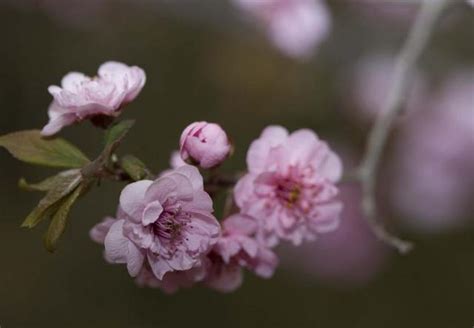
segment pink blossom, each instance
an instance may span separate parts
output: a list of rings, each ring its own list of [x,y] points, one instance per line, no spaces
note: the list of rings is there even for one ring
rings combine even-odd
[[[252,143],[247,154],[248,173],[238,182],[235,188],[235,199],[242,212],[256,218],[260,225],[260,237],[270,246],[276,245],[279,239],[291,240],[297,246],[304,240],[314,240],[318,234],[334,230],[337,226],[342,205],[337,199],[338,189],[335,184],[340,179],[342,172],[342,165],[338,156],[330,150],[326,143],[318,139],[313,131],[305,129],[299,130],[289,135],[287,130],[279,126],[270,126],[263,131],[260,137]]]
[[[266,31],[269,38],[282,52],[291,57],[302,58],[309,57],[323,40],[328,36],[331,24],[331,18],[329,12],[322,0],[271,0],[265,1],[243,0],[234,0],[237,6],[254,16],[258,22]]]
[[[447,78],[439,93],[432,96],[432,100],[403,127],[395,148],[392,176],[396,177],[392,183],[392,200],[405,224],[416,230],[424,232],[437,232],[450,228],[460,226],[464,223],[464,219],[472,208],[472,196],[474,181],[474,175],[472,169],[474,165],[474,153],[468,150],[474,149],[474,71],[467,70]]]
[[[130,275],[134,277],[138,275],[144,267],[149,268],[158,281],[162,281],[166,273],[185,271],[201,265],[201,258],[208,253],[217,240],[220,233],[220,225],[212,214],[212,201],[208,194],[203,190],[203,180],[197,168],[186,165],[174,170],[155,181],[145,180],[133,183],[124,188],[120,197],[120,210],[117,217],[104,238],[105,252],[106,259],[112,263],[126,263]],[[106,224],[102,222],[92,230],[91,235],[97,240],[101,240],[100,233]]]
[[[117,62],[106,62],[99,67],[98,76],[91,78],[81,73],[75,72],[68,73],[62,80],[61,87],[52,85],[48,89],[49,93],[55,98],[48,109],[49,120],[48,124],[42,129],[42,134],[46,136],[53,135],[59,131],[64,127],[83,120],[99,116],[111,117],[115,117],[119,115],[123,106],[134,99],[139,93],[143,87],[146,79],[144,71],[140,68],[136,66],[130,67],[124,64]]]
[[[231,144],[225,132],[218,124],[201,121],[202,122],[195,122],[186,127],[181,136],[180,141],[180,152],[183,160],[189,160],[205,169],[217,166],[228,156],[231,150]]]
[[[207,285],[217,290],[224,292],[229,292],[234,290],[240,286],[242,282],[243,268],[246,268],[263,278],[271,278],[278,263],[278,257],[269,249],[258,242],[255,238],[258,226],[254,219],[245,215],[240,214],[236,214],[229,217],[223,221],[222,226],[223,230],[222,235],[207,258],[207,275],[205,281]]]

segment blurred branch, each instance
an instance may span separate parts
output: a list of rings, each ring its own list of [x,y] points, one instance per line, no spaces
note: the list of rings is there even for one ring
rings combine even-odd
[[[368,137],[366,151],[357,173],[357,180],[361,183],[363,196],[362,207],[367,221],[378,239],[394,247],[401,253],[406,253],[411,250],[414,245],[410,242],[402,240],[388,232],[385,228],[383,223],[379,220],[375,197],[376,179],[380,160],[394,120],[400,113],[417,61],[427,44],[434,29],[437,20],[449,0],[424,0],[415,22],[396,60],[393,81],[388,97]]]

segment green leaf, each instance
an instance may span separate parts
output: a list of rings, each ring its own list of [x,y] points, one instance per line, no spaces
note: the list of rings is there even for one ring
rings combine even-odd
[[[121,159],[121,163],[120,163],[122,168],[133,180],[138,181],[143,179],[149,176],[150,174],[145,165],[141,160],[132,155],[126,155]]]
[[[49,190],[43,199],[39,202],[37,206],[27,217],[24,221],[21,226],[24,227],[31,228],[35,226],[50,214],[51,208],[57,205],[61,200],[67,196],[79,185],[82,180],[82,176],[77,169],[75,174],[67,174],[56,179],[53,185],[48,186]]]
[[[59,206],[56,212],[53,216],[51,222],[44,238],[44,244],[46,248],[49,252],[53,252],[56,250],[56,246],[57,242],[64,232],[66,227],[68,215],[72,207],[80,195],[83,189],[83,185],[81,184],[70,194],[66,197],[64,199]]]
[[[135,122],[134,120],[125,120],[115,124],[110,128],[106,131],[105,138],[105,146],[108,146],[121,141],[129,131],[131,129]]]
[[[0,145],[8,150],[15,158],[28,163],[53,167],[79,168],[89,163],[88,159],[79,149],[63,139],[58,138],[50,139],[46,139],[42,137],[39,130],[28,130],[11,133],[0,137]]]
[[[67,176],[80,174],[80,171],[77,169],[71,169],[73,170],[64,171],[54,176],[49,177],[42,181],[37,183],[28,183],[23,177],[19,180],[18,184],[21,189],[28,191],[38,191],[47,192],[59,183]]]

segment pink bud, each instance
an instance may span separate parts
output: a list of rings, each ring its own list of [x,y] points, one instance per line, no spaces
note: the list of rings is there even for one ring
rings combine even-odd
[[[180,153],[184,161],[189,160],[206,169],[219,165],[229,154],[231,150],[231,144],[225,132],[218,124],[202,121],[200,122],[195,122],[186,127],[181,136],[180,141]]]

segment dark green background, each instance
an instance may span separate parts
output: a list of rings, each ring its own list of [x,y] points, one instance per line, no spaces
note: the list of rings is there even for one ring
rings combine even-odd
[[[226,169],[243,168],[246,148],[267,124],[283,124],[291,130],[307,126],[331,142],[361,151],[367,127],[358,125],[347,113],[352,110],[343,81],[358,57],[377,50],[396,51],[406,34],[408,24],[362,14],[356,1],[330,1],[335,23],[331,35],[311,62],[301,63],[283,57],[269,45],[264,37],[242,21],[234,10],[223,2],[202,0],[191,3],[176,0],[157,6],[151,1],[140,3],[112,1],[93,19],[86,16],[87,27],[66,24],[37,9],[21,10],[0,3],[0,134],[23,129],[40,128],[47,122],[46,110],[51,98],[46,89],[49,84],[57,84],[67,71],[76,70],[93,75],[101,62],[113,59],[145,68],[148,80],[143,92],[124,112],[124,117],[135,118],[138,122],[120,151],[134,153],[156,171],[166,168],[170,151],[176,148],[179,135],[184,126],[194,120],[207,120],[221,123],[236,142],[236,154]],[[1,328],[22,327],[301,327],[472,327],[474,323],[474,228],[472,224],[464,229],[434,236],[413,235],[398,229],[399,233],[417,242],[417,248],[407,256],[396,256],[370,284],[353,288],[326,284],[311,277],[280,269],[273,279],[266,281],[248,276],[243,287],[233,294],[223,295],[201,288],[186,290],[167,297],[158,290],[136,288],[123,267],[107,265],[102,258],[102,249],[88,239],[88,230],[105,215],[114,213],[121,185],[108,183],[90,193],[74,208],[68,229],[56,254],[50,255],[43,249],[41,241],[45,226],[29,231],[19,228],[21,221],[41,196],[20,191],[16,186],[19,176],[32,180],[45,177],[54,171],[19,163],[0,149],[0,324]],[[474,64],[474,11],[459,3],[450,8],[421,62],[434,84],[450,71]],[[64,130],[62,135],[77,144],[91,157],[99,153],[101,134],[87,123]]]

